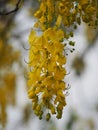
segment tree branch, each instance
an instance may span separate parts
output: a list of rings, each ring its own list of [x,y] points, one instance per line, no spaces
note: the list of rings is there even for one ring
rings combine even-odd
[[[22,0],[18,0],[18,3],[17,1],[15,9],[12,10],[8,12],[0,12],[0,15],[8,15],[17,11],[18,11],[19,7],[20,4]]]

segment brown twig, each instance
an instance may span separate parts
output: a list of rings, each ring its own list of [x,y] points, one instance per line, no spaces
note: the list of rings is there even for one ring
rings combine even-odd
[[[20,4],[22,0],[18,0],[18,3],[17,1],[15,9],[12,10],[7,12],[0,12],[0,15],[8,15],[13,13],[17,11],[18,11],[19,7]]]

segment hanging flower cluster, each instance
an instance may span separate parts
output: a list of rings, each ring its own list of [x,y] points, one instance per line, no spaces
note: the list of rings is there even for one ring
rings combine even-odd
[[[82,20],[90,25],[96,26],[96,24],[91,24],[91,22],[97,23],[98,21],[97,2],[94,0],[95,1],[83,0],[52,0],[40,0],[40,6],[38,10],[36,11],[34,15],[38,20],[35,24],[34,27],[39,28],[43,31],[40,35],[37,35],[36,31],[32,30],[29,37],[29,43],[30,47],[29,54],[29,60],[28,67],[30,70],[28,73],[28,95],[30,99],[32,99],[33,106],[32,107],[34,111],[34,113],[41,119],[45,112],[46,116],[46,120],[50,120],[51,114],[55,114],[59,120],[62,116],[62,112],[65,105],[66,105],[65,94],[67,88],[65,83],[64,78],[66,74],[65,63],[66,65],[66,57],[64,53],[64,51],[67,45],[66,45],[64,40],[66,40],[69,44],[70,46],[74,46],[74,42],[69,40],[70,37],[73,37],[73,29],[77,29],[77,24],[80,25]],[[72,31],[69,30],[72,28]]]
[[[62,114],[63,107],[66,105],[65,98],[64,90],[66,89],[65,84],[63,80],[65,75],[66,75],[66,71],[64,67],[64,65],[66,62],[66,58],[64,55],[64,44],[62,44],[62,40],[64,39],[64,34],[62,30],[57,30],[52,28],[48,28],[41,36],[36,36],[36,32],[34,31],[32,31],[29,38],[30,48],[30,52],[29,57],[30,61],[29,66],[31,69],[31,70],[29,73],[29,77],[28,84],[30,87],[29,91],[28,92],[29,98],[31,98],[33,103],[33,109],[35,114],[39,116],[39,118],[42,118],[43,110],[46,109],[47,109],[47,114],[46,116],[47,120],[51,117],[47,115],[50,115],[49,110],[50,110],[52,114],[57,114],[57,118],[61,118]]]

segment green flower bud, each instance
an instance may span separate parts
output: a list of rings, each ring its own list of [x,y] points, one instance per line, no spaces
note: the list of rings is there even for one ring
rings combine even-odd
[[[47,121],[49,121],[51,117],[50,113],[47,113],[46,118]]]

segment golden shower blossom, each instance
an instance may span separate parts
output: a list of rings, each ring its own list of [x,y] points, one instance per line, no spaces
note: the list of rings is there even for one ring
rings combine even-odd
[[[63,81],[66,74],[66,71],[64,67],[63,66],[66,62],[66,58],[64,55],[64,44],[61,42],[60,41],[63,37],[64,39],[64,34],[62,30],[57,30],[52,28],[48,28],[41,36],[37,36],[37,35],[33,29],[31,32],[29,38],[30,47],[29,58],[30,60],[28,64],[30,69],[30,70],[28,73],[28,84],[29,88],[28,93],[29,98],[31,98],[33,102],[33,109],[36,115],[39,116],[40,119],[42,115],[41,113],[46,109],[46,119],[47,121],[51,114],[55,114],[57,115],[59,114],[59,110],[61,111],[63,110],[63,108],[66,104],[64,91],[66,88],[65,82]],[[60,116],[57,116],[57,118],[61,118],[62,114],[62,112]],[[61,110],[61,106],[60,109],[59,109],[59,105],[63,106]]]
[[[32,99],[33,106],[32,107],[36,115],[39,116],[39,119],[42,119],[42,115],[46,112],[46,118],[47,122],[50,118],[51,114],[55,114],[58,119],[62,117],[62,113],[63,109],[66,104],[65,93],[67,87],[66,86],[66,82],[65,84],[64,78],[66,75],[66,71],[65,66],[66,62],[65,49],[67,44],[73,47],[75,43],[74,41],[70,41],[68,38],[73,37],[74,31],[74,29],[77,29],[77,25],[80,25],[82,21],[89,24],[88,25],[96,27],[98,20],[97,16],[98,12],[97,5],[96,1],[82,0],[41,0],[39,9],[34,13],[34,15],[37,19],[37,21],[34,26],[35,28],[39,28],[41,30],[41,34],[37,35],[36,31],[32,30],[29,37],[29,43],[30,47],[29,54],[29,60],[28,67],[30,71],[28,73],[28,95],[30,99]],[[74,49],[69,52],[73,52]],[[66,39],[67,43],[65,43]]]

